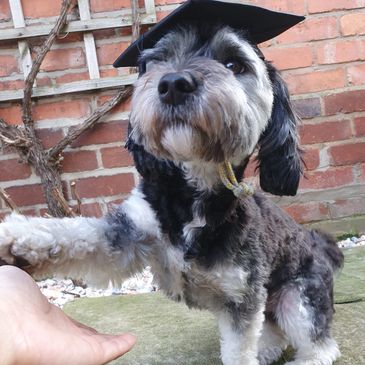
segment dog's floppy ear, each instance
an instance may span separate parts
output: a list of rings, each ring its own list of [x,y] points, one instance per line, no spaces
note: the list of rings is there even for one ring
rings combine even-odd
[[[258,157],[260,173],[260,184],[262,189],[267,192],[277,195],[295,195],[297,191],[302,172],[301,159],[301,152],[298,145],[297,122],[295,114],[292,108],[288,91],[285,83],[277,71],[271,64],[267,63],[267,67],[272,84],[274,96],[273,107],[271,117],[268,125],[259,140],[259,148]]]

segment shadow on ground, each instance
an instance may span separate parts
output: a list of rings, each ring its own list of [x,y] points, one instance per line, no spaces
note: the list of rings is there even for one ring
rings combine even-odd
[[[111,364],[119,365],[221,365],[219,358],[219,340],[217,327],[212,314],[202,311],[188,310],[185,305],[172,302],[158,293],[129,296],[120,296],[100,298],[84,298],[68,304],[65,309],[68,314],[80,321],[96,328],[100,331],[112,333],[131,332],[137,336],[138,341],[133,351]],[[343,355],[336,365],[365,365],[365,300],[365,275],[365,247],[345,250],[345,267],[337,279],[335,291],[336,311],[333,334],[340,346]],[[289,351],[277,365],[285,363],[291,356]]]

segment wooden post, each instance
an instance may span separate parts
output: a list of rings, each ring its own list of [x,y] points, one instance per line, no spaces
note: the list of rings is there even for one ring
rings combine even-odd
[[[100,77],[98,62],[97,58],[95,42],[94,37],[92,32],[88,32],[83,34],[84,40],[85,48],[88,68],[89,72],[90,79],[99,79]],[[78,4],[80,16],[80,20],[90,20],[91,18],[89,3],[89,0],[78,0]]]
[[[28,44],[25,40],[18,40],[18,48],[20,53],[20,57],[24,79],[26,79],[31,69],[32,65],[32,60],[30,50]],[[25,21],[23,13],[22,6],[20,0],[9,0],[9,3],[13,20],[14,28],[25,28]]]

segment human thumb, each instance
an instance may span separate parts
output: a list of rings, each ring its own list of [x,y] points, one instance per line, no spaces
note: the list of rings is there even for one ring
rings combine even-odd
[[[136,337],[130,334],[114,335],[104,335],[100,334],[101,338],[101,346],[103,350],[104,356],[104,362],[102,363],[107,363],[113,360],[118,358],[132,349],[136,341]]]

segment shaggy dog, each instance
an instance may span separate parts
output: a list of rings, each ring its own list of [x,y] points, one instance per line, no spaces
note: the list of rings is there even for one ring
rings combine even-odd
[[[295,360],[287,364],[304,365],[330,365],[339,355],[338,347],[329,332],[333,314],[333,274],[342,265],[343,257],[334,240],[326,234],[299,226],[261,193],[251,194],[246,185],[235,183],[234,175],[241,181],[252,152],[257,148],[262,190],[278,195],[294,195],[302,172],[295,118],[286,87],[275,68],[264,60],[257,47],[249,42],[245,34],[224,26],[201,24],[170,31],[152,48],[143,52],[140,61],[140,76],[135,85],[127,147],[134,157],[136,168],[143,178],[127,200],[102,219],[77,217],[60,219],[30,218],[14,214],[6,218],[0,226],[0,258],[8,263],[20,265],[37,277],[51,273],[76,278],[99,284],[111,280],[117,283],[150,265],[159,286],[172,300],[183,301],[190,307],[210,310],[216,316],[221,336],[221,355],[224,365],[246,365],[269,364],[278,359],[289,343],[296,351]]]

